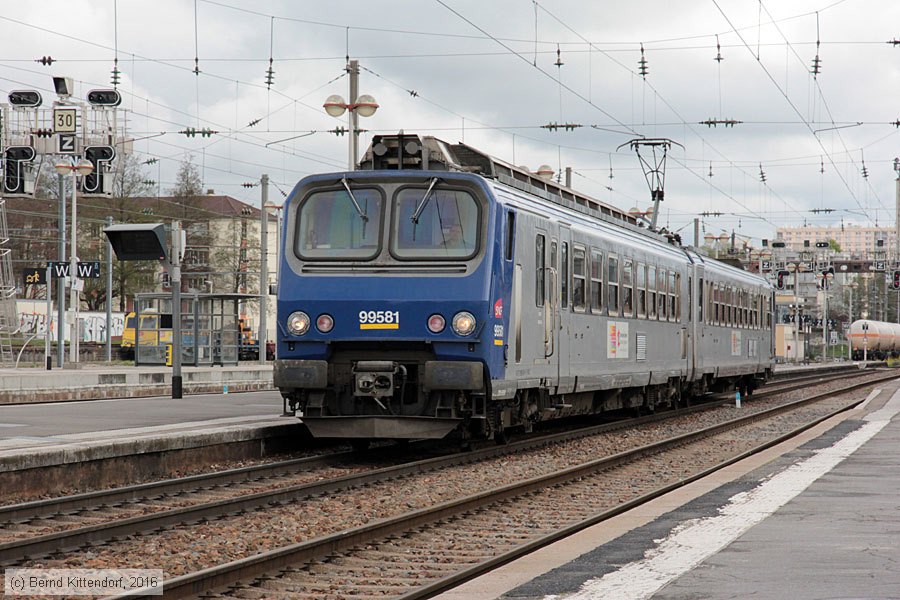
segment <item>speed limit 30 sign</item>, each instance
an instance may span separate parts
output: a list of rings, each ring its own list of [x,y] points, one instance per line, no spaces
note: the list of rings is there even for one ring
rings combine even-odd
[[[75,133],[77,130],[77,108],[55,108],[53,112],[53,119],[54,133]]]

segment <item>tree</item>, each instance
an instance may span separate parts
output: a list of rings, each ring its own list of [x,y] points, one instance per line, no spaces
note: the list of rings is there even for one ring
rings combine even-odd
[[[81,260],[105,260],[106,240],[102,233],[106,218],[111,215],[116,223],[145,222],[155,219],[152,213],[146,210],[146,198],[152,190],[152,183],[148,181],[142,162],[134,154],[119,158],[113,177],[113,194],[111,198],[79,198],[79,212],[85,215],[84,221],[79,217],[79,239],[84,240],[79,251]],[[127,297],[141,291],[151,291],[154,287],[158,265],[152,262],[136,261],[118,261],[113,259],[113,298],[118,297],[118,310],[124,312],[127,304]],[[86,280],[83,298],[90,310],[98,311],[106,307],[106,278]]]
[[[842,251],[840,245],[834,238],[828,240],[829,249],[834,252],[839,253]]]
[[[195,198],[203,194],[203,183],[197,165],[193,163],[194,155],[187,155],[182,162],[176,175],[176,186],[169,191],[181,211],[176,217],[183,221],[182,225],[186,228],[199,217],[195,208]]]
[[[213,253],[214,263],[219,271],[216,275],[216,289],[224,292],[250,294],[258,293],[259,263],[259,221],[252,216],[249,210],[239,218],[233,218],[225,226],[218,229],[214,244],[215,249]]]

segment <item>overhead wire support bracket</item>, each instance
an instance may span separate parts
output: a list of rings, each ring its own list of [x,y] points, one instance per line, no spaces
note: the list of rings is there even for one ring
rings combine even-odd
[[[651,219],[650,228],[655,231],[659,210],[659,203],[664,199],[665,173],[666,162],[668,150],[674,144],[684,149],[682,144],[666,138],[636,138],[619,146],[617,150],[629,145],[635,151],[641,164],[644,175],[651,192],[651,198],[653,202],[653,214]],[[641,155],[641,146],[649,148],[652,154],[652,162]]]
[[[541,125],[540,128],[547,129],[551,131],[556,131],[560,129],[567,131],[572,131],[575,129],[583,127],[583,125],[574,123],[563,123],[557,124],[556,122],[552,122],[547,124]]]
[[[734,127],[734,125],[743,123],[744,122],[739,120],[733,119],[724,119],[710,118],[697,124],[705,125],[709,127],[715,127],[718,125],[723,125],[726,127]]]

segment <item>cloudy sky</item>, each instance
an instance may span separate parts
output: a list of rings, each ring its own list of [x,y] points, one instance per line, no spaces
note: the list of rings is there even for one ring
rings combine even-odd
[[[116,56],[134,149],[140,160],[162,159],[147,169],[147,177],[170,189],[179,164],[190,154],[202,170],[205,188],[257,203],[259,190],[241,187],[267,173],[286,192],[304,175],[346,168],[348,139],[327,132],[347,123],[325,115],[321,104],[330,93],[347,96],[346,55],[361,61],[360,92],[374,95],[381,107],[373,118],[361,119],[361,150],[375,133],[416,132],[467,143],[517,165],[573,169],[573,187],[624,209],[649,206],[650,193],[630,141],[639,137],[672,139],[659,222],[691,238],[691,221],[701,215],[706,233],[732,232],[758,240],[783,225],[894,223],[895,190],[893,160],[900,155],[900,43],[900,4],[895,0],[647,0],[612,2],[501,0],[279,1],[253,0],[45,0],[17,4],[0,14],[0,93],[28,87],[42,91],[47,105],[53,98],[51,74],[74,77],[77,98],[98,87],[108,87]],[[191,126],[220,132],[209,138],[189,138],[177,132]],[[543,128],[550,123],[579,125],[568,131]],[[270,88],[264,83],[270,58],[275,80]],[[45,55],[55,59],[48,67],[34,61]],[[821,61],[818,76],[812,74],[815,56]],[[648,74],[639,73],[642,55]]]

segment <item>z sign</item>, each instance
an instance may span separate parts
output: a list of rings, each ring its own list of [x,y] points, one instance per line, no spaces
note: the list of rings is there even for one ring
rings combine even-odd
[[[76,154],[76,134],[57,134],[57,153],[62,154]]]

